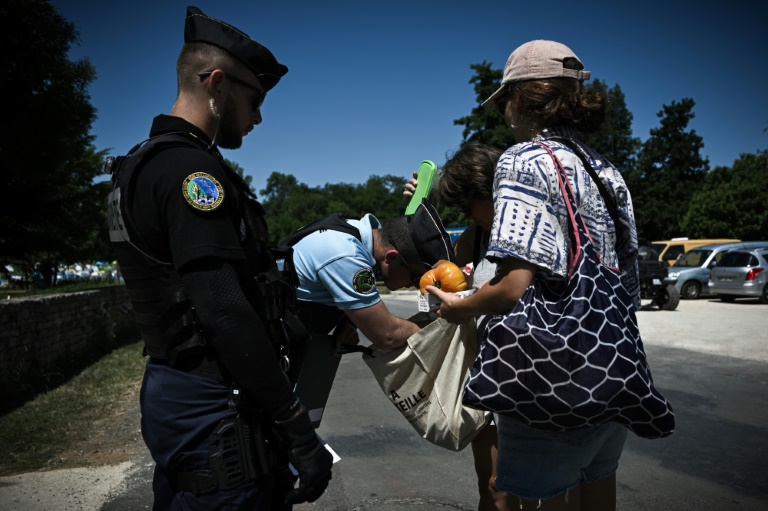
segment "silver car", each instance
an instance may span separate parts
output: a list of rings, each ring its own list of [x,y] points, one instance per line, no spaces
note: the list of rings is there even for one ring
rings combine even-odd
[[[739,297],[758,297],[760,302],[768,304],[768,249],[763,248],[748,250],[733,250],[725,253],[716,267],[712,268],[710,273],[709,286],[711,292],[717,294],[722,301],[730,302]]]
[[[729,250],[738,249],[768,248],[768,241],[749,241],[736,243],[714,244],[694,248],[688,251],[679,259],[675,265],[669,268],[669,277],[677,280],[675,285],[683,299],[696,299],[709,292],[708,286],[710,270],[718,264],[722,256]]]

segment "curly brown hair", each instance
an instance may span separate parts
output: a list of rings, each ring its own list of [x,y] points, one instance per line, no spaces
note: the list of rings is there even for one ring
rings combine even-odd
[[[446,162],[443,166],[436,185],[436,192],[438,200],[445,205],[463,208],[470,199],[491,199],[493,194],[493,181],[496,165],[503,151],[497,148],[476,142],[471,141],[463,144]]]
[[[584,134],[595,133],[601,126],[607,117],[608,101],[602,90],[592,85],[584,86],[581,81],[571,78],[551,78],[545,79],[520,81],[508,84],[508,93],[513,100],[518,111],[535,131],[556,126],[570,127]],[[565,59],[563,65],[570,69],[583,69],[583,65],[576,59]]]

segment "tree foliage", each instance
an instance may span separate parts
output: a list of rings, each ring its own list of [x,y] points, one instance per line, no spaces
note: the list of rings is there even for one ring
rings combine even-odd
[[[627,107],[624,93],[618,84],[610,87],[600,79],[591,83],[608,96],[609,104],[607,121],[600,130],[586,138],[585,142],[605,157],[623,173],[632,194],[639,235],[651,239],[663,239],[677,236],[700,237],[737,237],[743,239],[765,239],[768,232],[765,207],[768,173],[766,151],[744,155],[730,168],[720,167],[709,173],[709,161],[700,154],[704,146],[703,139],[688,125],[694,117],[694,100],[687,98],[664,105],[657,115],[660,119],[659,127],[652,129],[649,137],[643,144],[632,132],[633,115]],[[453,124],[464,126],[463,141],[474,140],[504,149],[515,143],[511,131],[493,108],[484,108],[479,105],[499,87],[503,71],[493,69],[488,62],[470,66],[474,73],[470,80],[477,98],[477,104],[468,115],[455,120]],[[443,207],[439,210],[445,225],[460,225],[465,222],[461,211]]]
[[[359,184],[337,183],[314,188],[298,181],[295,176],[274,172],[268,178],[265,188],[259,191],[262,204],[265,208],[270,232],[270,242],[274,244],[304,225],[333,213],[343,213],[357,219],[370,212],[383,223],[387,222],[403,214],[408,201],[402,194],[407,178],[390,175],[382,176],[372,175],[365,183]]]
[[[31,262],[111,257],[104,213],[108,182],[94,183],[106,151],[96,151],[90,130],[96,115],[87,90],[97,74],[87,59],[69,60],[70,45],[77,43],[77,30],[46,0],[7,0],[0,5],[0,27],[6,44],[0,60],[0,85],[15,95],[6,105],[6,117],[0,128],[0,158],[4,166],[1,183],[8,192],[0,205],[0,259]],[[708,174],[708,161],[700,155],[704,142],[688,125],[693,116],[694,101],[688,98],[664,106],[657,116],[662,120],[642,145],[632,134],[632,119],[621,87],[596,80],[593,84],[608,96],[610,109],[606,126],[585,141],[622,170],[633,197],[640,236],[654,240],[678,235],[764,239],[768,230],[766,203],[768,168],[766,151],[742,155],[731,168],[719,167]],[[314,188],[298,182],[295,176],[273,172],[261,194],[274,244],[303,225],[337,211],[357,218],[371,212],[384,223],[402,214],[408,200],[401,195],[408,176],[371,176],[362,184],[336,183]],[[469,66],[473,73],[469,81],[478,101],[469,114],[453,121],[463,128],[463,141],[476,141],[504,149],[514,144],[514,135],[493,107],[481,107],[481,103],[499,87],[503,72],[485,61]],[[439,211],[446,226],[466,223],[460,210],[444,207]],[[251,187],[252,179],[236,162],[227,162]]]
[[[600,80],[595,80],[592,85],[603,92],[608,97],[608,111],[606,121],[599,131],[588,136],[585,141],[588,145],[606,158],[621,172],[626,172],[632,170],[637,151],[640,146],[640,140],[633,136],[632,126],[633,116],[626,106],[625,96],[619,84],[609,88],[605,82]]]
[[[0,28],[5,42],[0,62],[0,87],[5,91],[13,91],[13,101],[6,102],[4,120],[0,127],[0,159],[3,163],[2,183],[5,194],[0,212],[0,244],[4,248],[1,257],[19,261],[92,259],[111,256],[106,232],[105,201],[108,183],[94,184],[94,178],[100,174],[104,153],[94,149],[90,128],[96,116],[87,89],[97,74],[87,59],[73,61],[68,58],[68,51],[78,36],[76,28],[45,0],[8,0],[0,6]]]
[[[681,229],[687,236],[695,238],[729,238],[733,237],[744,240],[765,240],[768,236],[768,162],[768,151],[763,150],[755,154],[744,154],[734,162],[732,168],[718,166],[708,174],[701,189],[693,195],[690,206],[681,223]]]
[[[625,175],[633,200],[639,236],[649,239],[666,239],[684,234],[681,223],[694,195],[700,188],[709,169],[708,160],[699,154],[704,145],[702,138],[693,130],[688,130],[688,124],[694,117],[693,109],[695,102],[688,97],[678,102],[674,101],[657,113],[661,123],[660,127],[652,129],[649,138],[644,142],[638,155],[636,167]]]
[[[255,193],[255,189],[253,188],[252,183],[253,177],[245,173],[244,169],[237,163],[224,157],[224,163],[228,166],[238,174],[243,180],[250,189],[251,192]]]
[[[482,63],[469,66],[475,73],[468,82],[473,85],[477,100],[477,104],[469,115],[454,120],[454,125],[464,126],[462,134],[464,141],[475,141],[502,149],[506,149],[516,142],[511,130],[506,124],[504,120],[498,113],[495,107],[484,107],[480,105],[499,88],[503,74],[501,70],[491,68],[491,63],[484,61]]]

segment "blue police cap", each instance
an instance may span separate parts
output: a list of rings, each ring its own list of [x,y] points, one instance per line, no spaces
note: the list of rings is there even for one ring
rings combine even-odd
[[[284,65],[279,63],[271,52],[264,46],[229,24],[205,15],[200,9],[190,6],[187,10],[184,34],[184,43],[201,42],[215,45],[227,51],[245,64],[258,78],[263,87],[268,91],[276,85],[282,76],[288,72],[288,68]]]

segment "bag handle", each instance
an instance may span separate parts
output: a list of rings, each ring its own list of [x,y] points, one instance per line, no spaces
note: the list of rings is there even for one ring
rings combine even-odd
[[[588,173],[598,189],[604,201],[609,214],[614,222],[614,225],[618,227],[619,223],[617,221],[619,217],[617,205],[612,195],[610,195],[605,185],[589,161],[582,152],[581,146],[569,139],[557,137],[551,137],[571,149],[574,154],[579,157]]]
[[[588,239],[592,241],[589,231],[583,219],[578,211],[574,193],[572,189],[562,162],[558,159],[550,147],[543,142],[537,141],[536,143],[544,149],[550,156],[557,171],[558,179],[561,191],[564,198],[569,217],[569,224],[573,233],[570,237],[571,249],[569,252],[569,279],[576,269],[576,265],[582,249],[581,234],[585,234]]]

